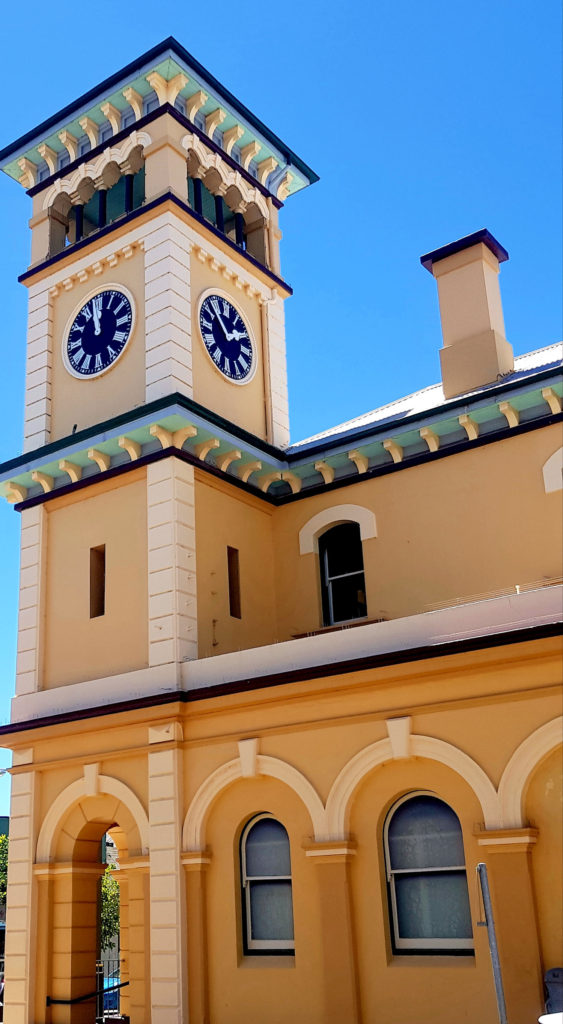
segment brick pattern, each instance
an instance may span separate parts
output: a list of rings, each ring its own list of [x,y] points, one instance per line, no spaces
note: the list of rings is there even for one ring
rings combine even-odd
[[[42,557],[46,539],[46,512],[43,506],[23,510],[21,518],[21,542],[20,587],[16,679],[16,696],[38,691],[40,687],[41,654],[40,643],[40,627],[43,586],[42,581],[43,573],[42,564],[46,560]]]
[[[26,368],[25,414],[24,423],[24,451],[31,451],[49,442],[51,434],[51,400],[53,349],[53,309],[48,287],[44,281],[30,288],[28,303],[27,357]]]
[[[147,467],[148,563],[149,645],[149,667],[197,659],[196,553],[195,549],[194,468],[172,457]]]
[[[187,941],[186,937],[184,879],[181,863],[181,749],[170,749],[148,753],[150,848],[150,907],[151,991],[152,1020],[164,1024],[184,1024],[187,1019]],[[150,730],[151,742],[159,741],[159,727]]]
[[[289,424],[289,409],[287,379],[285,333],[284,304],[282,298],[277,296],[266,304],[266,310],[269,351],[271,405],[272,417],[272,442],[283,449],[288,446],[290,441]]]
[[[179,218],[170,213],[158,218],[151,224],[152,230],[145,236],[145,318],[146,340],[146,402],[152,401],[176,391],[189,397],[193,395],[192,372],[190,278],[190,260],[191,244],[186,227]]]
[[[34,833],[34,774],[29,771],[13,776],[12,782],[8,871],[10,880],[10,893],[7,908],[6,935],[6,999],[4,1019],[12,1024],[28,1024],[28,1008],[32,998],[31,987],[34,974],[31,918],[33,877]]]

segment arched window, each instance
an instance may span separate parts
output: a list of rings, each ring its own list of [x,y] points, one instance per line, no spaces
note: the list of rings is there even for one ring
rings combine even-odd
[[[384,830],[385,855],[390,905],[393,944],[397,952],[460,952],[473,950],[472,931],[461,826],[454,810],[429,792],[403,797],[389,813]]]
[[[241,842],[242,909],[245,952],[287,953],[294,950],[291,869],[289,839],[284,826],[268,814],[263,814],[249,822],[242,835]]]
[[[324,625],[331,625],[367,616],[362,544],[359,525],[353,521],[337,525],[326,531],[319,539],[319,550],[323,615]]]

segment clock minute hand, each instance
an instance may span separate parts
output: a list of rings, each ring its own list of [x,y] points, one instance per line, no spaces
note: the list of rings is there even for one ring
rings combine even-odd
[[[228,332],[225,327],[219,313],[216,313],[217,318],[223,332],[227,341],[229,341],[230,337]]]
[[[94,299],[92,305],[92,309],[94,321],[94,331],[95,335],[99,335],[101,331],[100,324],[100,314]]]

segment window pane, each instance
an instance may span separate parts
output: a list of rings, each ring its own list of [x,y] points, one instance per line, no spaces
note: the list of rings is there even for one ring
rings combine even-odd
[[[291,881],[280,881],[278,882],[255,882],[250,884],[250,898],[252,939],[259,940],[292,940],[294,936],[293,929]]]
[[[363,561],[362,546],[359,527],[357,523],[344,523],[330,529],[320,539],[320,547],[326,551],[327,555],[328,575],[332,577],[346,573],[363,570]]]
[[[417,874],[401,876],[395,876],[395,884],[399,937],[404,938],[470,939],[472,935],[466,876],[464,871],[433,874]]]
[[[261,819],[253,826],[248,834],[245,847],[246,855],[246,876],[274,876],[291,875],[289,842],[286,830],[280,823],[272,819]]]
[[[390,823],[388,833],[390,864],[392,869],[414,869],[418,868],[458,866],[465,864],[461,828],[456,815],[446,804],[436,798],[429,796],[420,796],[407,801],[400,806],[394,814]]]
[[[352,575],[335,580],[330,584],[332,596],[333,622],[339,622],[361,617],[367,614],[364,577],[363,571]]]

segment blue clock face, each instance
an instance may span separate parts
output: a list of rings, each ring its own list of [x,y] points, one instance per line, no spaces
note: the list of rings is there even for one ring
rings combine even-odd
[[[107,370],[121,354],[131,334],[133,323],[133,312],[131,302],[125,294],[119,290],[109,289],[97,293],[84,304],[75,317],[68,332],[64,346],[67,367],[73,375],[84,377],[94,376]]]
[[[245,382],[254,371],[254,358],[253,347],[247,327],[238,311],[226,298],[216,295],[208,295],[203,301],[200,308],[199,321],[203,341],[212,360],[221,373],[234,382]]]

